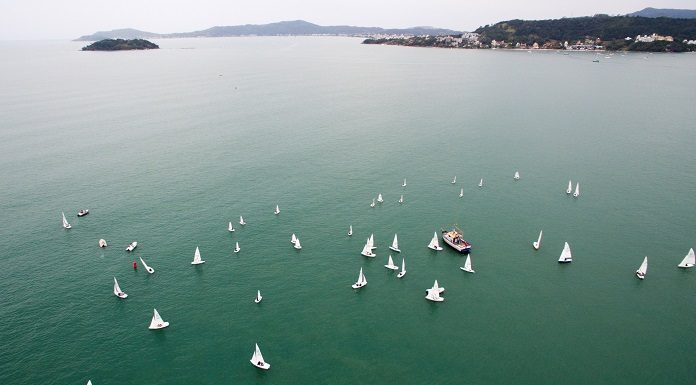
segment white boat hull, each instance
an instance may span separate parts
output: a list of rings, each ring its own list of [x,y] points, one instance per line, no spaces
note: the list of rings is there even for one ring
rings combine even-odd
[[[165,328],[169,326],[169,322],[165,322],[167,321],[160,323],[152,325],[149,326],[149,329],[154,330],[161,329]]]
[[[540,248],[540,244],[539,243],[535,241],[534,243],[533,241],[533,247],[536,251],[537,250]]]
[[[205,263],[205,261],[201,260],[203,261],[196,261],[190,263],[193,265],[197,265]]]
[[[464,267],[460,267],[460,269],[466,272],[471,273],[475,273],[475,271],[473,269]]]
[[[397,274],[397,278],[401,278],[406,275],[406,272],[399,272],[399,274]]]
[[[439,251],[443,250],[443,248],[438,246],[428,245],[428,248],[433,249],[431,250]]]
[[[363,287],[367,284],[358,284],[356,283],[350,286],[354,289],[358,289]]]
[[[399,270],[399,267],[397,266],[392,265],[392,266],[387,265],[383,265],[388,269],[393,270]]]
[[[126,293],[122,292],[118,293],[115,294],[115,295],[120,298],[123,299],[127,298],[128,296]]]
[[[266,370],[270,369],[270,365],[269,363],[261,362],[255,362],[252,360],[249,361],[256,367],[261,369]]]
[[[390,246],[389,249],[394,250],[392,251],[399,252],[400,254],[401,250],[398,248],[396,248],[392,246]]]
[[[362,254],[363,256],[372,258],[376,257],[376,254],[369,252],[361,252],[361,256]]]

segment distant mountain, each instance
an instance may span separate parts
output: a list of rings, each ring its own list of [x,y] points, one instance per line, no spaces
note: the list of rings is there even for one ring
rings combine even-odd
[[[696,18],[696,10],[676,9],[660,9],[652,8],[648,7],[640,11],[635,12],[625,15],[628,16],[633,16],[653,18],[661,17],[674,18],[691,19]]]
[[[160,34],[132,29],[123,29],[97,32],[91,35],[80,36],[76,41],[93,41],[120,38],[126,39],[145,38],[174,38],[197,37],[223,37],[256,35],[257,36],[298,35],[355,35],[360,36],[381,34],[402,35],[446,35],[462,33],[453,30],[430,27],[417,27],[401,29],[385,29],[377,27],[333,26],[321,26],[301,20],[285,21],[267,24],[255,25],[250,24],[233,26],[218,26],[198,31],[180,33]]]

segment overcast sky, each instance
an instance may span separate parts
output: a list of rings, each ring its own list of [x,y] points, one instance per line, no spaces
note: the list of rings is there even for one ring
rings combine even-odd
[[[431,26],[470,31],[480,26],[510,19],[544,19],[583,16],[604,13],[613,15],[629,13],[646,7],[696,9],[696,0],[582,0],[578,1],[544,0],[360,0],[346,1],[316,0],[186,0],[0,0],[0,40],[42,39],[71,39],[98,31],[122,28],[132,28],[159,33],[186,32],[224,25],[257,24],[300,19],[321,25],[347,25],[398,28],[417,26]]]

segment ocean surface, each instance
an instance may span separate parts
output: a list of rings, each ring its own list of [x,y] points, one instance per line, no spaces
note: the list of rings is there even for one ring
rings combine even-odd
[[[596,64],[591,53],[453,50],[361,45],[359,39],[322,37],[252,37],[240,38],[158,40],[161,50],[120,52],[80,52],[83,41],[0,42],[0,251],[0,384],[28,384],[196,384],[688,384],[696,379],[696,269],[679,270],[676,266],[696,242],[696,54],[601,54]],[[473,275],[459,270],[465,259],[450,248],[437,252],[425,248],[434,233],[458,223],[472,245]],[[405,257],[408,274],[402,279],[383,267],[390,253],[398,265]],[[263,372],[249,363],[256,342],[272,368]],[[435,279],[446,289],[442,304],[423,299]],[[155,307],[171,326],[160,331],[147,330]],[[359,255],[366,238],[374,232],[376,247],[374,260]],[[574,253],[571,265],[556,263],[566,240]],[[647,254],[650,260],[644,282],[633,275]],[[157,271],[152,276],[131,264],[139,256]],[[362,266],[369,284],[360,290],[351,289]],[[581,183],[578,199],[564,193],[569,180]],[[113,276],[129,297],[122,301],[112,294]],[[196,246],[207,263],[191,266]],[[402,253],[387,249],[397,232]],[[300,237],[302,250],[291,248],[290,234]],[[386,202],[370,208],[370,202],[381,192]],[[543,228],[542,249],[530,247]],[[123,249],[134,239],[140,244],[132,254]],[[61,210],[73,227],[61,228]],[[256,290],[262,290],[263,302],[254,304]],[[76,217],[80,208],[90,208],[89,216]],[[110,244],[103,250],[96,246],[101,237]]]

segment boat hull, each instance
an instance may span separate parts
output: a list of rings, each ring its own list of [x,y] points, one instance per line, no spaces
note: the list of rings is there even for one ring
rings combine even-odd
[[[406,275],[406,272],[400,272],[397,276],[397,278],[401,278]]]
[[[568,264],[572,262],[572,260],[559,260],[558,263],[564,264]]]
[[[266,370],[270,369],[270,364],[269,364],[265,362],[258,363],[260,362],[255,362],[252,360],[249,361],[256,367],[261,369]]]
[[[361,285],[356,283],[350,286],[354,289],[359,289],[365,286],[365,284],[363,284]]]
[[[466,272],[470,273],[474,273],[476,272],[472,269],[468,269],[464,267],[460,267],[460,269]]]
[[[390,246],[389,249],[394,250],[392,251],[399,252],[400,254],[401,250],[392,246]]]
[[[151,330],[154,330],[161,329],[165,328],[169,326],[169,322],[163,322],[160,324],[152,325],[148,328]]]

